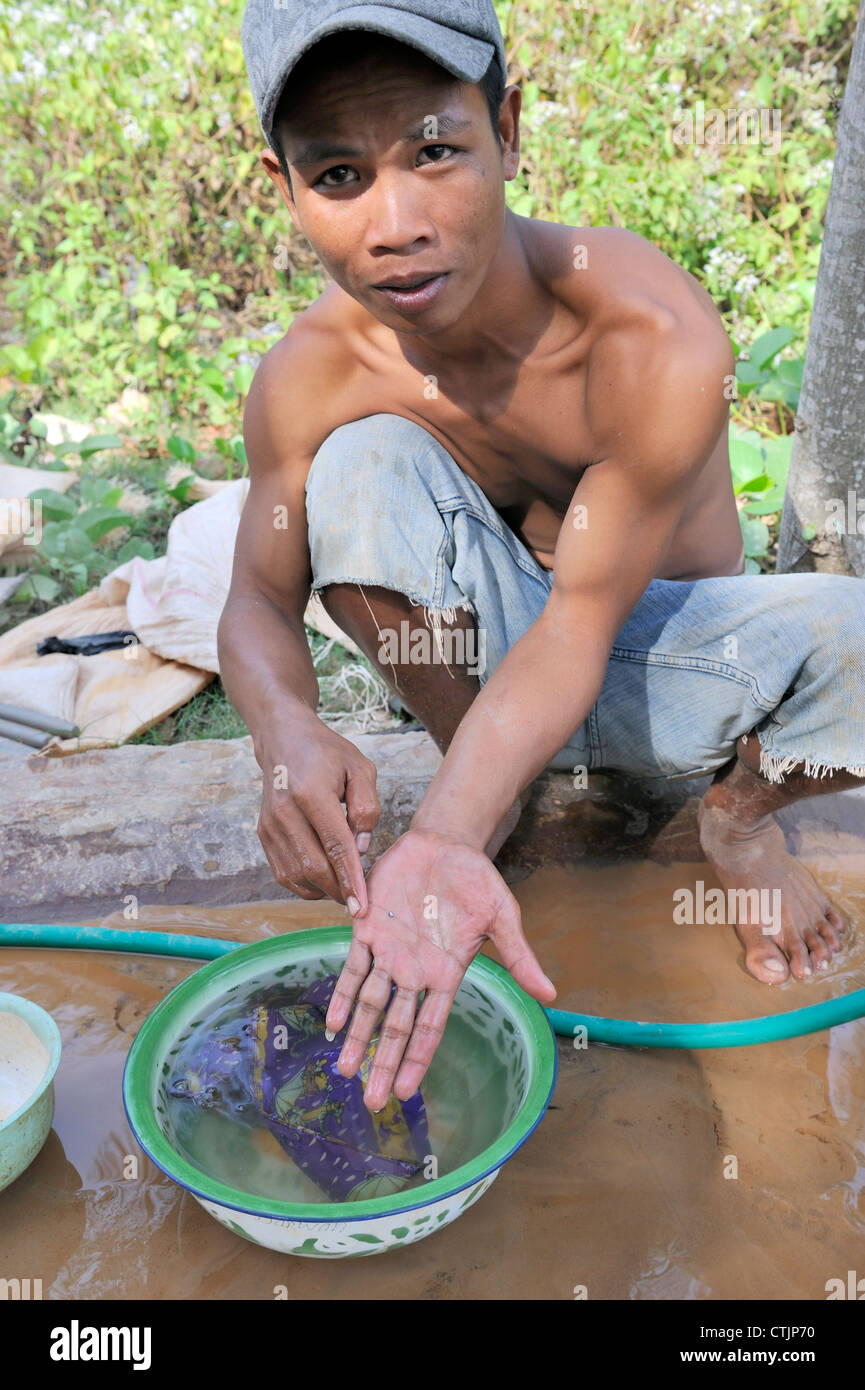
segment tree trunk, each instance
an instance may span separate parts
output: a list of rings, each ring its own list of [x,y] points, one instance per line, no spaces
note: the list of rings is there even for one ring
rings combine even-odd
[[[865,5],[861,7],[838,128],[837,147],[828,205],[789,476],[779,535],[777,572],[816,571],[865,576]]]

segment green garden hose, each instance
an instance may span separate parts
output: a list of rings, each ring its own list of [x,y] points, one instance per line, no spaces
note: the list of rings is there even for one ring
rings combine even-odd
[[[0,924],[0,946],[30,946],[49,949],[73,948],[117,951],[205,960],[215,959],[237,948],[243,943],[199,936],[173,933],[68,925],[16,924]]]
[[[810,1034],[865,1016],[865,988],[786,1013],[747,1019],[697,1024],[645,1022],[593,1016],[554,1009],[544,1009],[556,1034],[575,1039],[584,1028],[586,1039],[595,1043],[658,1048],[700,1049],[751,1045]],[[209,960],[224,956],[244,943],[184,934],[67,925],[23,924],[0,924],[0,946],[92,949]]]

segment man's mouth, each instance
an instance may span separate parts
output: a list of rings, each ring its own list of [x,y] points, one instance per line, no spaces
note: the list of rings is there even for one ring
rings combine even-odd
[[[428,275],[415,277],[403,281],[383,282],[372,287],[385,296],[391,303],[404,310],[410,310],[424,308],[437,296],[446,281],[448,272],[441,272]]]
[[[387,288],[403,291],[417,288],[422,284],[428,283],[431,279],[436,278],[437,273],[431,273],[431,274],[407,280],[396,280],[392,282],[380,282],[375,288]]]

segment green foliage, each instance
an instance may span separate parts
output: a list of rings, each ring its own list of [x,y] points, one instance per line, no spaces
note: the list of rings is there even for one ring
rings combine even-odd
[[[0,156],[0,191],[10,214],[0,238],[13,331],[0,350],[0,370],[45,394],[42,405],[71,398],[93,418],[131,382],[156,402],[158,418],[233,434],[255,364],[272,339],[323,289],[322,271],[259,164],[262,140],[239,45],[243,0],[121,4],[119,0],[63,0],[37,9],[11,4],[0,12],[0,73],[5,117]],[[747,345],[775,323],[788,323],[803,341],[820,250],[821,223],[830,181],[836,116],[856,15],[856,0],[749,0],[697,0],[673,6],[666,0],[644,0],[636,12],[627,0],[500,0],[497,7],[523,101],[522,170],[506,187],[509,205],[522,214],[574,224],[624,225],[648,238],[703,282],[722,310],[733,339]],[[781,143],[682,144],[673,133],[699,100],[709,109],[764,107],[781,112]]]
[[[523,92],[523,169],[508,187],[508,202],[518,213],[580,225],[620,224],[646,237],[700,279],[721,309],[733,338],[747,344],[775,323],[789,323],[804,338],[813,295],[834,151],[834,130],[856,18],[856,0],[802,0],[792,6],[773,0],[698,0],[672,5],[666,0],[645,0],[637,7],[620,0],[602,5],[589,0],[525,0],[497,5]],[[695,128],[698,101],[707,113],[767,109],[755,144],[735,117],[724,144],[688,142],[681,128],[690,114]],[[780,113],[780,140],[775,140],[773,111]]]
[[[802,382],[804,360],[800,357],[775,360],[783,349],[788,347],[795,337],[795,331],[789,327],[778,327],[760,335],[747,351],[736,360],[737,393],[739,397],[747,398],[753,394],[758,400],[783,404],[794,414],[797,408]]]
[[[0,234],[0,250],[8,278],[6,298],[17,329],[0,350],[0,369],[56,400],[73,396],[93,416],[130,384],[160,400],[162,419],[180,416],[219,428],[236,423],[256,357],[269,343],[259,330],[278,316],[284,331],[298,300],[272,262],[278,240],[290,241],[288,222],[257,159],[263,143],[247,82],[240,44],[241,0],[218,4],[122,4],[117,0],[64,0],[35,9],[8,4],[0,13],[0,83],[4,100],[4,139],[0,148],[0,190],[10,214]],[[289,266],[315,272],[315,258],[298,244],[289,257]],[[258,312],[247,312],[250,293],[261,300]]]
[[[239,36],[244,0],[189,1],[60,0],[34,8],[12,3],[0,10],[0,87],[4,104],[4,137],[0,145],[0,270],[4,306],[0,327],[0,461],[88,474],[70,493],[42,489],[44,532],[35,567],[0,616],[0,626],[80,593],[130,556],[160,553],[172,515],[187,501],[193,471],[242,477],[248,468],[239,426],[243,402],[259,358],[327,283],[315,254],[296,230],[258,159],[264,146],[246,77]],[[789,456],[832,168],[836,119],[856,22],[857,0],[641,0],[496,0],[514,81],[522,87],[521,170],[506,186],[507,204],[519,214],[574,225],[622,225],[647,238],[695,276],[717,303],[736,351],[737,399],[732,403],[731,462],[750,568],[768,568]],[[145,394],[148,409],[121,441],[107,430],[45,458],[43,412],[54,411],[93,422],[130,386]],[[706,111],[757,108],[780,112],[781,138],[698,144],[678,137],[701,101]],[[146,510],[126,513],[117,487],[127,479],[149,494]],[[169,487],[166,469],[179,463],[184,473]]]
[[[89,436],[83,441],[65,446],[65,452],[92,464],[93,470],[65,493],[47,486],[30,491],[31,504],[38,504],[38,543],[34,545],[26,567],[27,577],[0,611],[0,631],[45,606],[62,603],[85,593],[113,569],[136,556],[151,560],[163,547],[169,525],[182,500],[180,487],[169,488],[163,476],[156,480],[144,510],[133,514],[123,508],[124,481],[95,471],[97,454],[126,447],[118,436]],[[44,435],[38,415],[15,431],[6,425],[4,438],[12,438],[8,461],[20,466],[25,455],[30,466],[42,468],[47,466],[41,455]],[[7,415],[14,421],[11,411],[2,409],[15,403],[8,397],[0,405],[0,422]]]
[[[793,436],[767,436],[731,424],[729,444],[730,461],[734,492],[741,501],[740,516],[748,571],[754,573],[761,569],[760,561],[767,562],[769,557],[770,530],[763,518],[772,514],[779,515],[782,509],[792,449]]]

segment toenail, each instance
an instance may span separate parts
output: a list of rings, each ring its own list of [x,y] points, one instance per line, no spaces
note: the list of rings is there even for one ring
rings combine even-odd
[[[827,962],[823,961],[817,962],[817,970],[825,970],[827,966]]]
[[[764,963],[766,969],[774,973],[783,973],[785,968],[781,962],[776,960],[769,960]]]

